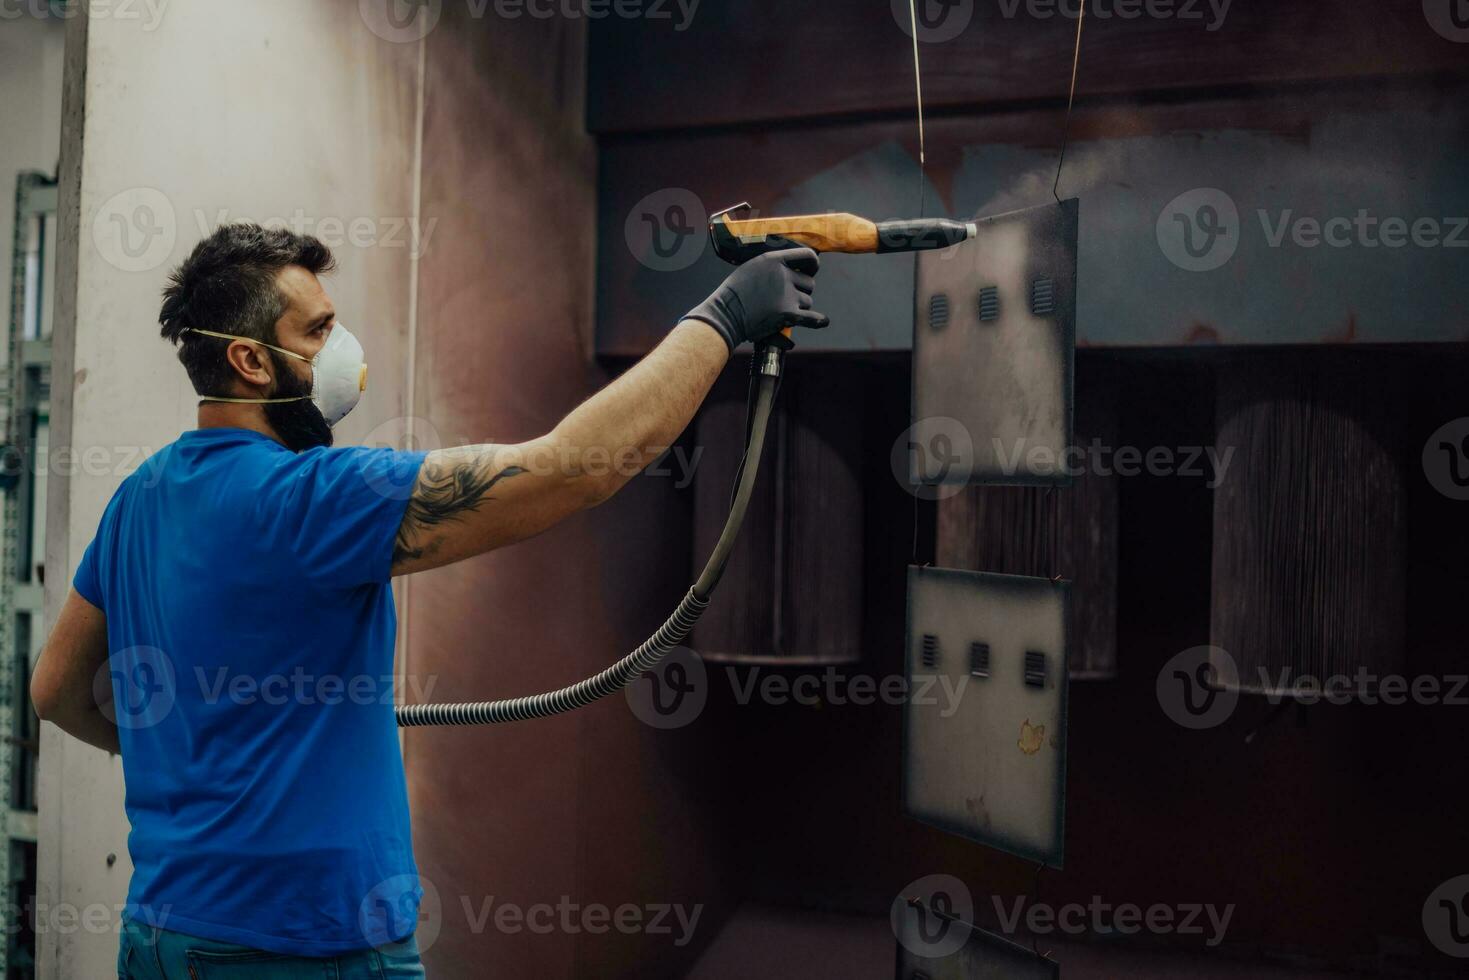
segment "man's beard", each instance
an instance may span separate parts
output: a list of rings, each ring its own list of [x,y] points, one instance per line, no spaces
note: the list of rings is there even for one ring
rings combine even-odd
[[[279,380],[272,398],[300,398],[300,400],[264,404],[264,408],[267,421],[286,446],[295,452],[317,447],[330,447],[333,443],[333,431],[315,404],[310,400],[311,382],[300,378],[285,364],[281,355],[271,350],[270,354]]]

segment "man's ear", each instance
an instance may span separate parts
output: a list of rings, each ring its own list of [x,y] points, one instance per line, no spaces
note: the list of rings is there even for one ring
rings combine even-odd
[[[264,347],[258,344],[234,339],[229,345],[225,353],[227,362],[235,373],[237,381],[248,387],[262,388],[268,386],[273,379],[273,366]]]

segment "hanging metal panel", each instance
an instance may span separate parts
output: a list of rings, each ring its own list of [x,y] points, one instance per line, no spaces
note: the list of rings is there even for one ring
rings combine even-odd
[[[1072,479],[1064,460],[1073,442],[1073,369],[1075,342],[1078,201],[1074,199],[977,220],[979,236],[951,249],[917,254],[913,348],[913,451],[910,457],[910,479],[915,484],[1069,485]]]
[[[1070,589],[1068,582],[929,567],[909,568],[907,660],[908,698],[904,708],[903,795],[906,813],[941,829],[1055,868],[1063,864]]]

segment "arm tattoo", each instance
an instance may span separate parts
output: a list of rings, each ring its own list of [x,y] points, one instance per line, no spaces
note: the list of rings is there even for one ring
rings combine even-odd
[[[393,562],[420,558],[437,547],[436,543],[421,548],[413,543],[419,532],[458,518],[463,513],[476,510],[498,482],[528,472],[522,467],[511,465],[495,471],[492,459],[475,453],[463,459],[431,464],[426,462],[408,504],[396,538]]]

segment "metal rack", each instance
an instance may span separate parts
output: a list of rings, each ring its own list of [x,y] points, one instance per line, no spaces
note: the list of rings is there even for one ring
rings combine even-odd
[[[0,485],[5,491],[0,517],[0,705],[0,784],[7,789],[4,823],[6,840],[0,850],[0,873],[7,889],[8,908],[20,921],[7,922],[6,935],[0,945],[0,978],[34,977],[35,938],[34,923],[37,824],[35,782],[40,729],[29,699],[29,678],[43,638],[43,577],[45,490],[50,383],[52,296],[57,188],[56,179],[40,172],[22,172],[17,179],[5,385],[0,393],[6,442],[0,454]]]

